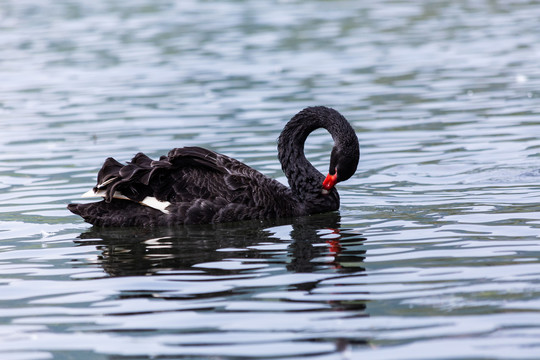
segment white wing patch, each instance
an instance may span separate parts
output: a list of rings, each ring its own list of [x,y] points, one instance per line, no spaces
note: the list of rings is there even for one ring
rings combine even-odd
[[[169,214],[169,211],[165,209],[172,203],[165,201],[161,201],[153,197],[148,196],[138,203],[145,206],[159,210],[165,214]],[[83,194],[82,197],[106,197],[106,191],[102,190],[94,191],[94,189],[90,189],[90,190]],[[113,198],[127,200],[132,200],[117,191],[113,194]]]
[[[106,192],[107,191],[103,190],[94,191],[94,189],[91,189],[83,194],[82,193],[82,197],[86,198],[95,197],[106,197]],[[129,198],[120,193],[121,192],[116,191],[113,196],[113,198],[121,199],[126,200],[130,200]]]
[[[171,203],[167,201],[161,201],[154,197],[146,196],[140,203],[140,204],[159,210],[165,214],[169,214],[169,211],[165,209],[171,204]]]

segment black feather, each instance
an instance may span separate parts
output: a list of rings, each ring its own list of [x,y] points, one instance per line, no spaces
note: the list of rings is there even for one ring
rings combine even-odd
[[[304,215],[337,210],[339,206],[339,197],[336,190],[332,189],[327,193],[321,192],[324,177],[306,159],[303,152],[304,142],[310,132],[320,127],[326,128],[332,135],[335,141],[335,148],[341,149],[341,144],[347,144],[347,151],[336,151],[335,154],[346,154],[346,159],[339,155],[330,160],[339,167],[344,164],[355,169],[358,161],[358,141],[354,132],[345,118],[335,110],[323,107],[306,108],[294,117],[286,126],[279,139],[279,157],[290,184],[289,188],[234,159],[200,147],[175,148],[157,161],[139,152],[128,164],[123,165],[112,158],[107,159],[98,173],[98,184],[95,189],[106,190],[105,201],[86,204],[69,204],[68,209],[93,224],[99,226],[153,226],[225,222],[252,219],[264,219]],[[138,204],[147,196],[171,203],[167,208],[168,213]],[[114,199],[116,191],[133,201]],[[350,177],[355,170],[348,170],[345,174]]]

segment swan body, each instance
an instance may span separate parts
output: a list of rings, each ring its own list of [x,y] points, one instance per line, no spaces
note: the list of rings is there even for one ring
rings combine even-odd
[[[126,166],[111,158],[107,158],[98,174],[97,185],[82,196],[87,197],[104,197],[103,201],[83,204],[69,204],[68,209],[95,226],[138,226],[145,227],[228,222],[252,219],[269,219],[300,216],[337,210],[339,206],[339,195],[334,185],[351,177],[356,170],[359,158],[359,148],[357,136],[348,121],[335,110],[320,106],[306,108],[297,114],[287,123],[278,140],[278,156],[290,184],[290,188],[239,161],[222,154],[198,147],[175,148],[158,160],[153,160],[139,152]],[[326,177],[313,167],[304,154],[304,144],[307,137],[312,131],[319,128],[326,128],[333,137],[334,145],[331,155],[329,173]]]

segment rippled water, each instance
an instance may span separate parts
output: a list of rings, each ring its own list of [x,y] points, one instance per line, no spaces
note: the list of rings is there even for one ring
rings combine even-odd
[[[540,49],[539,2],[530,1],[240,1],[76,1],[0,1],[0,348],[2,359],[256,359],[540,359],[540,105]],[[125,161],[139,150],[156,157],[175,147],[197,144],[235,157],[284,182],[276,154],[276,138],[288,118],[308,105],[328,105],[340,110],[354,125],[361,143],[361,162],[356,176],[340,186],[342,211],[289,221],[257,222],[151,230],[91,228],[64,208],[95,183],[95,173],[107,155]],[[331,138],[319,131],[308,139],[307,154],[322,171],[326,170]]]

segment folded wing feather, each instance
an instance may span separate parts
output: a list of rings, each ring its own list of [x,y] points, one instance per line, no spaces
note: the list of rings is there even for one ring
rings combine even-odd
[[[146,196],[143,200],[138,202],[139,204],[153,208],[158,210],[166,214],[169,214],[169,211],[166,209],[171,203],[167,201],[160,201],[154,197]],[[106,190],[99,190],[95,191],[93,188],[89,190],[81,196],[86,198],[93,197],[99,197],[106,198]],[[118,199],[127,200],[134,201],[117,191],[115,191],[112,198]]]

